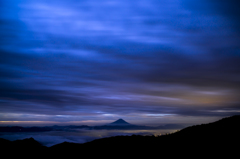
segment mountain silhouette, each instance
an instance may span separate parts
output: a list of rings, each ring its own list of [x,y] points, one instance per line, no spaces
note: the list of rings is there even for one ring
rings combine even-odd
[[[131,124],[122,119],[119,119],[111,123],[105,125],[99,126],[94,126],[93,129],[98,130],[144,130],[142,129],[146,130],[148,129],[151,130],[160,128],[158,127],[152,127],[137,125]]]
[[[139,130],[143,129],[147,130],[162,129],[179,129],[184,127],[182,125],[174,124],[168,124],[160,126],[154,127],[139,125],[137,125],[131,124],[122,119],[118,119],[118,120],[108,124],[100,126],[91,126],[83,125],[77,126],[79,125],[60,126],[56,125],[52,126],[38,127],[29,127],[11,126],[0,126],[0,132],[39,132],[58,131],[68,131],[74,129],[79,129],[98,130],[118,130],[116,129],[123,130]]]
[[[44,146],[43,146],[38,142],[32,138],[25,138],[27,139],[11,141],[0,139],[1,156],[2,155],[4,155],[10,157],[8,158],[23,156],[23,158],[27,158],[36,156],[37,155],[39,157],[44,157],[45,154],[48,153],[48,148]],[[35,155],[32,155],[33,154]]]
[[[24,147],[32,147],[30,148],[35,147],[41,147],[42,145],[31,137],[32,138],[28,138],[21,140],[17,140],[13,141],[13,144],[17,146],[18,145]]]
[[[118,136],[98,139],[82,144],[72,143],[66,142],[49,147],[42,146],[32,138],[28,139],[13,141],[9,141],[4,139],[0,139],[1,154],[7,154],[8,156],[15,155],[17,156],[22,155],[27,156],[33,153],[36,155],[44,157],[48,156],[60,157],[64,156],[71,157],[81,154],[81,156],[111,158],[118,157],[133,158],[146,157],[150,158],[158,156],[162,158],[166,157],[173,158],[173,157],[196,158],[200,157],[205,158],[233,158],[238,156],[239,147],[238,146],[240,142],[240,115],[236,116],[228,117],[212,123],[191,126],[183,129],[177,132],[160,136],[143,136],[139,135],[125,136]],[[120,119],[112,123],[126,124],[127,122]]]
[[[122,119],[119,119],[115,121],[107,125],[123,126],[130,125],[132,125]]]

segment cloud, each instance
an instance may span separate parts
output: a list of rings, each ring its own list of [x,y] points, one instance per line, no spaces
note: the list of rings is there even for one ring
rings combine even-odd
[[[99,4],[96,0],[84,1],[31,1],[25,0],[3,2],[3,13],[0,17],[0,90],[0,111],[6,113],[33,114],[27,119],[40,119],[33,115],[40,114],[50,115],[49,120],[61,120],[54,115],[73,115],[61,121],[80,120],[76,115],[82,115],[82,120],[106,118],[111,119],[103,114],[129,115],[136,113],[142,114],[163,113],[167,114],[204,116],[215,115],[228,115],[216,110],[226,109],[239,104],[240,64],[238,22],[237,16],[238,12],[233,1],[224,2],[208,1],[154,1],[105,1]]]

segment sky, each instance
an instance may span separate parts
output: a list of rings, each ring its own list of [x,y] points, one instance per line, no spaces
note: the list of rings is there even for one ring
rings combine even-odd
[[[240,2],[236,0],[117,0],[50,0],[0,0],[0,125],[48,124],[79,124],[90,125],[108,123],[121,118],[131,123],[138,124],[188,123],[205,123],[240,113],[240,12],[239,8]]]

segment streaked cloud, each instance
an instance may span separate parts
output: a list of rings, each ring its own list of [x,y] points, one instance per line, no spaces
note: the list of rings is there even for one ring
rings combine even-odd
[[[226,116],[238,113],[239,108],[240,78],[239,12],[236,6],[237,1],[231,0],[227,2],[212,0],[208,1],[170,0],[113,1],[107,0],[100,3],[96,0],[80,1],[73,0],[67,1],[58,0],[48,1],[25,0],[21,1],[10,0],[1,2],[0,31],[0,112],[7,114],[0,116],[0,121],[16,121],[25,118],[31,121],[57,121],[68,122],[94,120],[111,120],[117,117],[121,117],[137,121],[147,117],[151,119],[166,114],[173,114],[178,117],[185,116]],[[14,116],[10,114],[23,114],[23,116]],[[221,111],[229,108],[234,111]]]

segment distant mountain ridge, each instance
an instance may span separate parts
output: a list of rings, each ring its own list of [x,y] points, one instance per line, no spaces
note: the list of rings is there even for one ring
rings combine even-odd
[[[40,145],[39,143],[32,138],[18,141],[10,141],[0,138],[1,153],[10,156],[15,154],[19,157],[19,154],[32,157],[30,152],[33,152],[44,157],[47,155],[53,155],[59,157],[66,155],[72,157],[81,154],[90,157],[98,157],[113,158],[113,154],[117,155],[117,156],[130,158],[130,154],[133,157],[153,157],[159,155],[162,157],[176,157],[183,156],[189,158],[201,157],[208,158],[232,158],[238,156],[238,152],[239,148],[238,145],[240,141],[240,115],[236,116],[230,117],[211,123],[192,126],[183,129],[177,132],[170,134],[159,136],[142,136],[138,135],[126,136],[121,136],[111,137],[93,140],[93,141],[81,144],[64,142],[65,143],[58,144],[48,148]]]
[[[99,126],[90,126],[84,125],[76,126],[78,125],[61,126],[53,125],[55,126],[36,127],[30,127],[12,126],[7,126],[1,127],[0,125],[0,132],[37,132],[56,131],[66,131],[72,129],[79,129],[98,130],[114,130],[112,129],[118,130],[116,129],[123,130],[132,130],[149,129],[147,130],[154,129],[178,129],[183,127],[183,126],[175,124],[167,124],[163,126],[153,127],[145,126],[141,125],[137,125],[131,124],[122,119],[119,119],[111,123]]]

